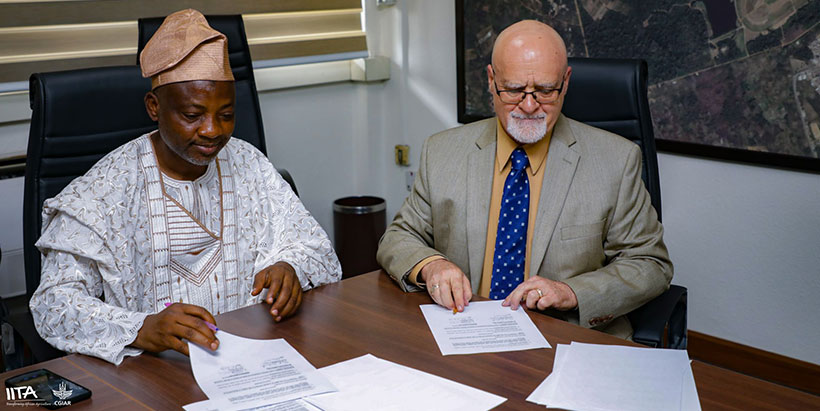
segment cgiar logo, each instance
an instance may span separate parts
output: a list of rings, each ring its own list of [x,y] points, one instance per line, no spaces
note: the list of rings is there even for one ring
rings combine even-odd
[[[65,382],[64,381],[59,384],[58,390],[52,390],[53,395],[60,399],[60,400],[64,400],[71,396],[73,391],[74,390],[68,390]]]

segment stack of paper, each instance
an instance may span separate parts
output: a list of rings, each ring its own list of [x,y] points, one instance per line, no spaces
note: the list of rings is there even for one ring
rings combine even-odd
[[[701,410],[687,352],[683,350],[673,350],[573,343],[569,345],[558,344],[552,372],[526,400],[548,407],[580,411],[585,410]]]
[[[314,396],[303,399],[325,411],[392,410],[439,410],[457,411],[488,410],[504,402],[505,398],[449,380],[388,361],[369,354],[323,368],[319,371],[330,380],[340,391]]]

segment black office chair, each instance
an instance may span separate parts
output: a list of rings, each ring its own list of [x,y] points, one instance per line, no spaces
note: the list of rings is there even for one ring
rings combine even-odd
[[[620,135],[641,146],[643,167],[642,177],[660,221],[661,217],[661,201],[659,175],[653,129],[647,95],[647,63],[641,60],[570,58],[568,63],[572,68],[571,80],[562,112],[568,117]],[[633,339],[637,342],[654,347],[663,347],[685,349],[687,342],[687,325],[686,321],[687,289],[673,284],[670,289],[641,307],[628,314],[634,330]]]

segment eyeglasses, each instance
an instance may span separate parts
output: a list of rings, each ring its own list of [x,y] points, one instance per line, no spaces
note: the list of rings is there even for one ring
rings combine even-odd
[[[536,89],[535,91],[529,92],[519,89],[500,90],[494,78],[493,80],[496,92],[502,102],[509,104],[519,104],[524,101],[527,95],[532,95],[536,102],[540,104],[548,104],[557,101],[563,89],[564,80],[558,88],[546,89]]]

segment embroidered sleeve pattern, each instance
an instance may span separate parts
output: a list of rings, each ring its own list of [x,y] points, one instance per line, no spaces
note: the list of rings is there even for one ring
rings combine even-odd
[[[100,298],[109,284],[104,284],[100,270],[105,270],[100,261],[106,259],[98,257],[107,252],[100,237],[75,220],[63,215],[57,215],[41,240],[44,254],[41,283],[30,302],[30,308],[39,334],[48,342],[60,350],[95,356],[118,365],[125,356],[141,354],[141,350],[126,346],[134,341],[147,315],[103,302]],[[56,246],[65,238],[74,238],[73,247],[83,251],[82,255],[45,247]],[[106,295],[113,294],[107,290]]]

